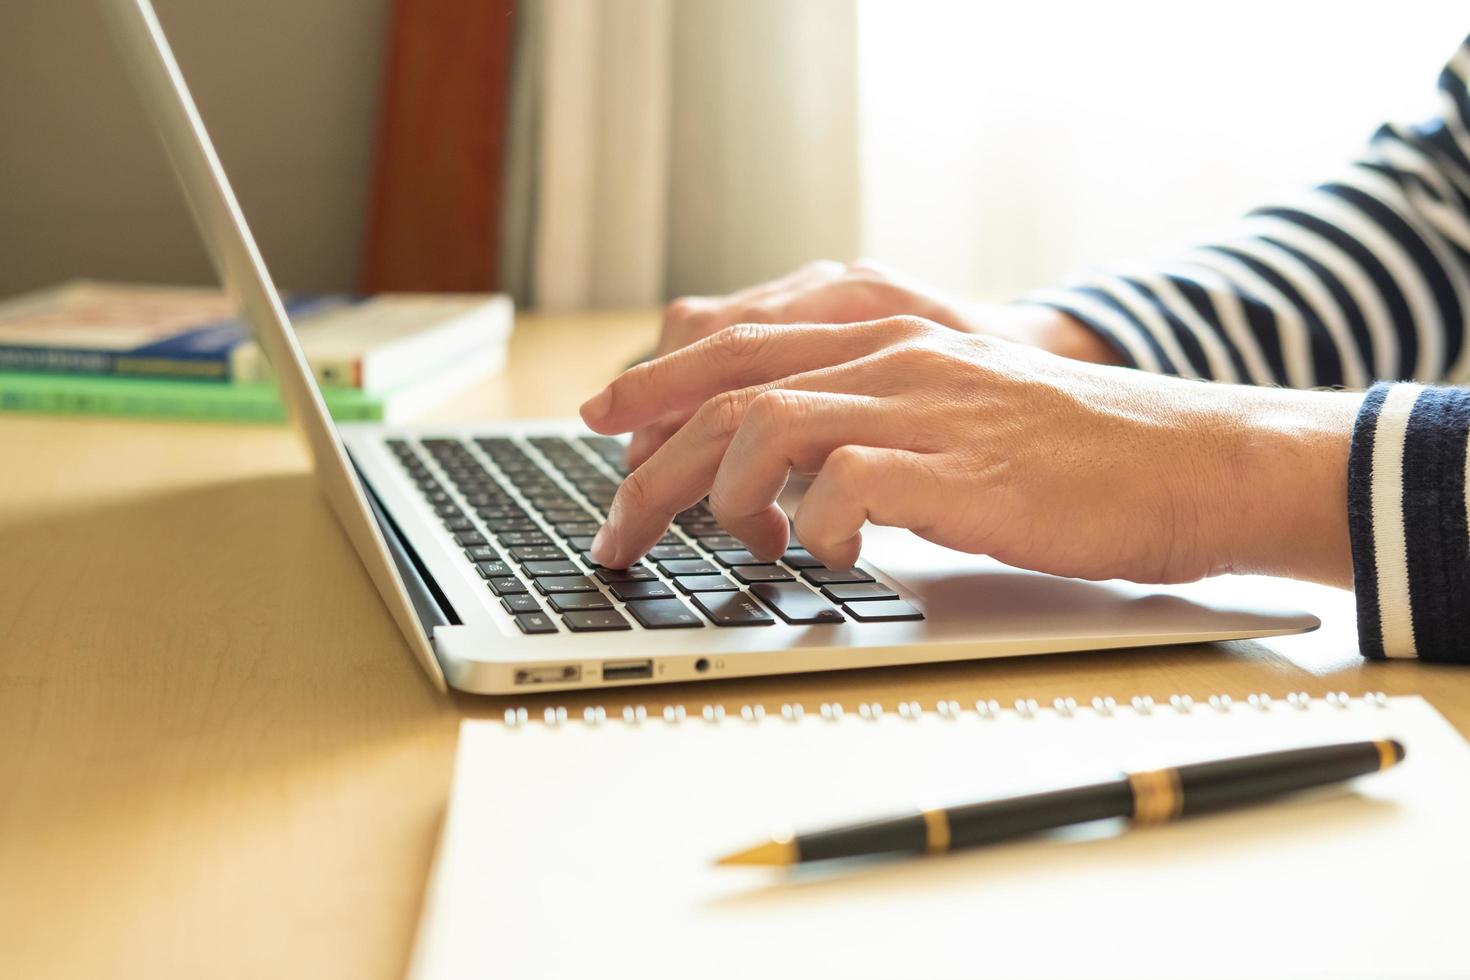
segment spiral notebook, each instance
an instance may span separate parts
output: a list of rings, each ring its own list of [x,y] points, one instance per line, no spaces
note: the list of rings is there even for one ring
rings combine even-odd
[[[564,712],[463,725],[451,806],[426,900],[411,976],[419,978],[580,976],[1089,977],[1449,977],[1470,974],[1470,953],[1462,939],[1470,865],[1470,745],[1423,699],[1343,696],[1318,701],[1301,698],[1037,705],[942,704],[876,711],[869,705],[746,708],[729,714],[696,706],[649,715],[636,709],[568,718]],[[1224,755],[1387,735],[1405,743],[1407,758],[1398,768],[1309,795],[1144,830],[1092,826],[938,858],[877,861],[796,870],[712,867],[713,858],[781,829],[816,827],[863,817]]]

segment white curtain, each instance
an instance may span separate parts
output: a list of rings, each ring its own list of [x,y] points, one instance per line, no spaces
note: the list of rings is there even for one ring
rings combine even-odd
[[[1432,108],[1439,65],[1470,30],[1470,12],[1453,0],[1402,0],[1390,5],[1301,0],[1239,0],[1229,5],[1156,0],[1028,0],[530,0],[521,11],[507,200],[504,280],[520,299],[548,309],[652,307],[671,295],[725,291],[776,275],[813,258],[876,257],[945,287],[994,299],[1203,237],[1251,206],[1330,174],[1356,151],[1383,119],[1416,119]]]
[[[533,0],[520,8],[504,227],[502,278],[520,300],[542,309],[647,308],[674,294],[724,291],[781,273],[813,256],[854,254],[858,248],[856,0]]]

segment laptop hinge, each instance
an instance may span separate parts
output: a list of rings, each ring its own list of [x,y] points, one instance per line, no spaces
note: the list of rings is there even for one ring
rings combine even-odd
[[[371,512],[382,533],[397,571],[426,635],[432,639],[436,626],[460,625],[461,621],[410,543],[383,507],[373,488],[354,460],[353,465],[370,507]]]

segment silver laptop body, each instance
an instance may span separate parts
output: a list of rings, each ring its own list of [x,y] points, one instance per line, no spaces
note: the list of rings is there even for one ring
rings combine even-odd
[[[1307,631],[1320,624],[1310,613],[1262,605],[1258,591],[1224,580],[1170,588],[1079,581],[1019,571],[987,559],[948,551],[895,528],[866,528],[864,559],[855,570],[824,570],[796,549],[774,566],[747,564],[699,507],[679,517],[654,561],[635,574],[596,568],[585,555],[586,539],[620,474],[620,448],[568,421],[401,427],[333,425],[149,0],[98,0],[125,62],[149,108],[214,264],[275,369],[292,423],[310,447],[317,479],[418,662],[435,685],[486,694],[683,681],[1258,637]],[[791,513],[799,487],[781,501]]]

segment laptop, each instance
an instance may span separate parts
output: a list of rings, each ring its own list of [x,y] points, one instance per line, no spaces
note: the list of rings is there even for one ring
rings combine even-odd
[[[113,36],[156,125],[215,266],[274,367],[292,423],[309,445],[318,482],[413,654],[436,687],[491,694],[622,686],[1272,636],[1314,629],[1319,620],[1303,611],[1267,605],[1260,588],[1232,588],[1221,582],[1169,588],[1077,581],[1017,570],[982,557],[942,549],[898,528],[867,528],[863,558],[855,568],[827,569],[796,544],[778,562],[760,563],[730,537],[703,503],[680,514],[649,557],[630,569],[600,568],[589,558],[590,541],[626,472],[621,441],[593,435],[573,421],[417,426],[333,425],[149,0],[99,0]],[[802,491],[795,485],[781,501],[790,515]]]

